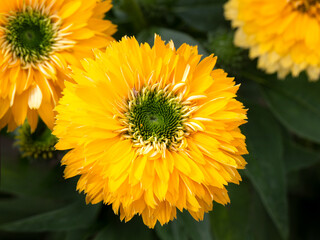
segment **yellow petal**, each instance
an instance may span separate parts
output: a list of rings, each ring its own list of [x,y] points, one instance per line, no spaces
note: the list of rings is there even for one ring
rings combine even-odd
[[[28,99],[28,104],[30,109],[38,109],[40,106],[42,102],[42,93],[38,85],[35,85],[30,91]]]
[[[65,18],[67,18],[73,14],[79,9],[82,4],[82,1],[77,1],[73,0],[68,3],[64,4],[61,10],[59,10],[59,16],[64,19]]]

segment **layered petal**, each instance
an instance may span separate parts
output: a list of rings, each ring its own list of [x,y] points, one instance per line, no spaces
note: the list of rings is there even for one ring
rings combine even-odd
[[[234,42],[237,46],[249,49],[249,54],[250,58],[258,58],[258,67],[264,70],[268,73],[277,73],[279,78],[283,78],[290,73],[294,76],[298,76],[300,72],[306,70],[310,80],[315,81],[319,79],[320,73],[320,52],[316,50],[320,43],[320,3],[317,1],[303,0],[229,0],[225,5],[225,17],[232,21],[232,25],[236,30]]]
[[[1,128],[7,125],[18,126],[22,124],[27,117],[32,124],[33,131],[38,123],[36,119],[39,115],[52,130],[55,113],[53,109],[56,105],[66,82],[74,82],[70,77],[69,65],[81,67],[80,58],[93,56],[91,48],[104,48],[113,40],[112,35],[116,30],[116,26],[109,21],[104,19],[104,14],[112,8],[111,0],[102,1],[90,0],[61,0],[57,1],[49,0],[19,0],[15,1],[5,1],[1,3],[0,12],[1,17],[0,24],[0,72],[1,77],[0,92],[0,102],[4,102],[0,109],[0,123]],[[25,36],[31,38],[30,42],[26,42]],[[45,25],[46,29],[41,28]]]
[[[216,60],[212,55],[202,60],[196,48],[185,44],[176,50],[172,41],[167,44],[156,34],[153,48],[146,44],[139,45],[135,38],[124,37],[120,42],[112,42],[104,52],[94,49],[95,59],[81,60],[82,68],[74,67],[72,77],[75,83],[67,83],[59,104],[56,108],[57,114],[55,127],[53,133],[60,139],[55,148],[63,150],[71,149],[61,161],[65,167],[65,178],[81,175],[76,189],[85,192],[87,202],[94,203],[103,202],[111,205],[115,213],[120,215],[121,220],[129,221],[136,214],[141,215],[145,224],[153,229],[158,220],[162,225],[176,217],[176,210],[188,210],[197,221],[203,219],[204,213],[211,210],[213,201],[226,205],[230,201],[225,187],[229,182],[238,184],[241,179],[237,169],[243,169],[247,162],[240,156],[247,153],[245,139],[238,127],[246,121],[246,111],[243,105],[235,99],[239,86],[221,69],[213,70]]]

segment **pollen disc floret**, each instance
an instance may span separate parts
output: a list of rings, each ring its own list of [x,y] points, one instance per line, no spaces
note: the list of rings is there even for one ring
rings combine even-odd
[[[130,98],[127,103],[127,110],[124,114],[123,121],[126,127],[124,133],[124,137],[132,140],[134,146],[141,147],[140,153],[146,153],[154,147],[155,148],[163,153],[168,149],[177,150],[184,142],[183,140],[188,133],[186,127],[184,124],[188,116],[188,106],[183,104],[179,98],[179,97],[165,89],[160,89],[156,85],[154,88],[144,87],[138,93],[135,89],[131,91]]]
[[[111,7],[111,0],[102,1],[90,0],[17,0],[8,1],[0,6],[0,76],[1,80],[0,89],[0,129],[8,125],[8,130],[12,131],[18,126],[23,124],[27,118],[33,132],[37,126],[38,114],[49,128],[53,129],[54,115],[53,109],[61,95],[65,80],[71,82],[69,65],[79,66],[82,58],[92,56],[91,48],[104,48],[113,40],[111,36],[117,29],[110,21],[104,19],[104,15]]]
[[[265,70],[268,73],[277,73],[279,78],[284,78],[290,73],[295,77],[299,75],[302,71],[306,71],[310,80],[317,81],[320,76],[320,53],[318,50],[320,43],[320,1],[316,0],[229,0],[225,6],[225,14],[226,18],[232,21],[232,27],[237,28],[234,41],[237,46],[249,49],[249,54],[250,58],[258,58],[258,67]]]
[[[318,0],[289,0],[289,2],[294,10],[297,10],[301,12],[306,13],[313,17],[319,16],[320,12],[320,1]]]
[[[119,42],[113,42],[107,47],[105,53],[94,49],[95,59],[86,59],[81,62],[84,70],[73,68],[73,78],[76,83],[67,83],[59,105],[55,108],[58,113],[53,134],[60,138],[55,147],[59,150],[72,149],[62,158],[62,164],[66,165],[65,172],[66,179],[80,174],[77,189],[86,193],[86,201],[92,203],[104,202],[111,205],[115,213],[120,215],[121,220],[129,221],[136,214],[141,215],[145,224],[150,227],[154,227],[157,221],[164,224],[175,218],[177,208],[182,212],[185,208],[196,220],[203,219],[204,213],[211,210],[213,201],[223,204],[229,203],[229,199],[225,186],[229,183],[239,183],[241,178],[237,170],[245,167],[246,163],[241,155],[247,153],[244,137],[238,127],[246,121],[246,111],[241,103],[234,99],[239,86],[221,69],[214,69],[217,57],[209,56],[202,60],[196,48],[184,44],[176,50],[172,41],[166,44],[156,35],[153,48],[146,44],[139,45],[134,38],[125,37]]]
[[[8,22],[5,28],[4,41],[3,41],[6,46],[5,48],[10,49],[15,58],[19,58],[24,66],[28,63],[34,63],[41,62],[44,60],[48,60],[50,54],[53,50],[54,45],[57,41],[59,25],[51,21],[50,17],[44,14],[39,11],[35,11],[29,6],[23,11],[14,13],[8,17]]]

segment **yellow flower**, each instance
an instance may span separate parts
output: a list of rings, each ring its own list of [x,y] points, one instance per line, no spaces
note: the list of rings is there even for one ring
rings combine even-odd
[[[76,189],[86,192],[86,202],[95,204],[102,201],[106,204],[111,204],[115,213],[120,212],[121,220],[129,221],[135,214],[141,215],[145,224],[152,228],[158,220],[162,225],[175,218],[177,208],[181,211],[187,209],[196,220],[202,219],[205,212],[211,210],[213,200],[222,204],[229,203],[229,198],[225,187],[229,182],[238,183],[242,179],[236,170],[244,168],[246,163],[241,155],[247,153],[244,137],[238,127],[246,121],[246,111],[241,103],[234,99],[239,86],[221,69],[213,70],[217,59],[211,55],[202,60],[196,48],[185,44],[176,50],[172,41],[166,45],[157,35],[152,49],[147,43],[139,45],[135,38],[124,37],[120,42],[112,42],[107,48],[105,53],[94,49],[95,60],[87,59],[81,61],[84,71],[73,67],[73,78],[76,83],[67,83],[57,109],[56,125],[53,132],[60,139],[56,146],[57,149],[71,149],[61,161],[65,166],[65,178],[81,175]]]
[[[279,78],[283,78],[290,73],[294,76],[298,76],[301,71],[306,70],[310,80],[318,80],[320,75],[320,53],[319,49],[320,41],[320,1],[316,0],[229,0],[225,6],[225,15],[227,19],[232,20],[232,26],[237,28],[235,36],[235,44],[241,47],[250,49],[250,57],[254,58],[258,57],[258,67],[265,70],[268,74],[277,72]]]
[[[93,0],[10,0],[1,2],[0,10],[0,129],[8,125],[8,130],[13,130],[24,122],[27,117],[32,130],[36,129],[39,114],[49,128],[53,129],[54,117],[53,109],[57,103],[64,85],[64,80],[69,80],[67,69],[68,64],[79,65],[79,59],[92,56],[91,48],[105,48],[110,40],[114,40],[111,36],[116,30],[116,26],[109,21],[103,20],[105,12],[111,8],[111,0],[100,2]]]

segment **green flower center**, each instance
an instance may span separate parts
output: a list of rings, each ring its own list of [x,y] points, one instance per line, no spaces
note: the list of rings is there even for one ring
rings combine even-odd
[[[301,12],[307,13],[312,16],[314,16],[320,12],[320,0],[289,0],[289,2],[295,10],[297,10]]]
[[[135,95],[133,99],[129,100],[128,105],[129,106],[126,115],[128,121],[129,129],[126,135],[130,136],[134,142],[144,145],[151,143],[160,144],[165,144],[168,148],[173,144],[177,144],[183,135],[184,133],[184,122],[186,118],[185,114],[188,108],[182,104],[178,97],[171,93],[163,90],[152,90],[149,88],[144,88],[140,92],[133,94]]]
[[[55,38],[57,34],[56,27],[49,17],[45,15],[38,11],[33,10],[31,7],[27,7],[25,11],[21,12],[17,12],[8,17],[8,23],[5,29],[5,38],[7,42],[11,49],[13,55],[21,59],[25,63],[33,63],[40,62],[48,58],[53,49],[53,45],[55,42]]]

